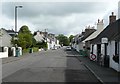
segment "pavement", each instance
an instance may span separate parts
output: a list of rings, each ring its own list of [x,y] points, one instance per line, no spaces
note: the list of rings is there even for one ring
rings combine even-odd
[[[97,63],[93,61],[89,60],[89,58],[87,57],[80,56],[76,56],[77,59],[81,62],[82,61],[87,68],[91,71],[102,84],[120,84],[120,73],[111,68],[106,67],[102,66],[101,66]],[[75,51],[71,51],[74,53],[78,55],[78,54],[80,54]]]
[[[12,62],[17,61],[21,59],[26,58],[28,56],[32,56],[36,54],[34,53],[24,53],[22,56],[14,57],[13,56],[5,58],[2,58],[2,64],[4,64]],[[46,52],[44,51],[40,51],[40,53]]]

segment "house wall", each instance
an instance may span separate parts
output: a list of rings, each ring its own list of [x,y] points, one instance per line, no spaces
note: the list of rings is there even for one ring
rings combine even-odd
[[[79,50],[83,50],[83,46],[85,46],[85,43],[81,42],[80,42],[77,47],[77,51],[79,52]]]
[[[119,71],[118,64],[119,63],[116,63],[113,59],[113,55],[115,55],[115,41],[111,41],[109,44],[110,48],[109,51],[110,49],[110,55],[109,53],[110,57],[110,67],[118,71]]]
[[[48,47],[48,51],[51,47],[51,44],[47,42]]]
[[[41,34],[38,32],[37,31],[37,35],[34,36],[35,40],[39,42],[41,42],[43,39],[43,34]]]
[[[1,29],[2,34],[3,34],[0,38],[0,46],[6,46],[11,47],[12,45],[11,44],[11,40],[12,38],[5,30]]]
[[[13,52],[13,56],[16,56],[16,52],[14,51],[16,51],[15,47],[13,47],[11,48]]]
[[[101,44],[101,53],[104,57],[105,53],[105,45],[103,44]],[[108,50],[108,49],[107,48],[107,50]]]
[[[79,52],[79,44],[77,44],[76,47],[76,51]]]
[[[4,58],[8,57],[8,47],[4,47],[4,52],[0,52],[0,58]]]
[[[97,60],[97,45],[95,44],[92,46],[92,44],[91,43],[90,52],[92,52],[92,49],[93,49],[93,54],[96,55],[96,59],[94,61],[96,61]],[[91,59],[91,55],[93,55],[90,53],[90,59]],[[93,47],[93,48],[92,47]]]

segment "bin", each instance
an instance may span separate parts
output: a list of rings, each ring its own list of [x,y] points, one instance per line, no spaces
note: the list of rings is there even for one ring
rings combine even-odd
[[[32,48],[29,48],[29,53],[32,53]]]
[[[79,50],[80,56],[83,56],[83,50]]]
[[[19,57],[20,56],[20,52],[18,48],[16,48],[16,57]]]
[[[87,50],[84,50],[83,52],[83,56],[87,56]]]

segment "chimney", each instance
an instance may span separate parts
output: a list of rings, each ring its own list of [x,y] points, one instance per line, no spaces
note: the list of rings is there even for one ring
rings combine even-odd
[[[110,24],[116,21],[116,15],[115,17],[114,12],[111,13],[113,14],[109,16],[109,24]]]
[[[100,30],[104,28],[104,24],[103,19],[101,20],[98,19],[97,28],[98,31],[102,31]]]
[[[37,35],[41,34],[39,33],[41,32],[37,31]]]

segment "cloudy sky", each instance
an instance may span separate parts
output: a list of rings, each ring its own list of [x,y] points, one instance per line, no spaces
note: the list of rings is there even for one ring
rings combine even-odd
[[[2,9],[2,14],[0,15],[2,19],[1,21],[0,28],[13,29],[14,29],[14,12],[15,6],[21,5],[24,8],[18,8],[18,30],[23,25],[27,25],[32,32],[37,31],[37,30],[44,31],[44,29],[47,29],[48,32],[56,34],[63,34],[67,35],[74,34],[74,35],[82,32],[86,27],[87,26],[91,25],[92,26],[96,25],[97,20],[100,19],[104,19],[105,25],[105,27],[108,23],[108,17],[111,13],[113,10],[117,16],[118,15],[117,10],[118,12],[118,1],[120,0],[107,0],[96,2],[93,0],[86,0],[82,1],[74,0],[60,0],[58,1],[52,0],[52,2],[45,0],[44,1],[38,0],[30,1],[26,0],[26,2],[21,0],[18,0],[16,3],[15,0],[11,0],[8,2],[7,0],[3,0],[1,5]]]

